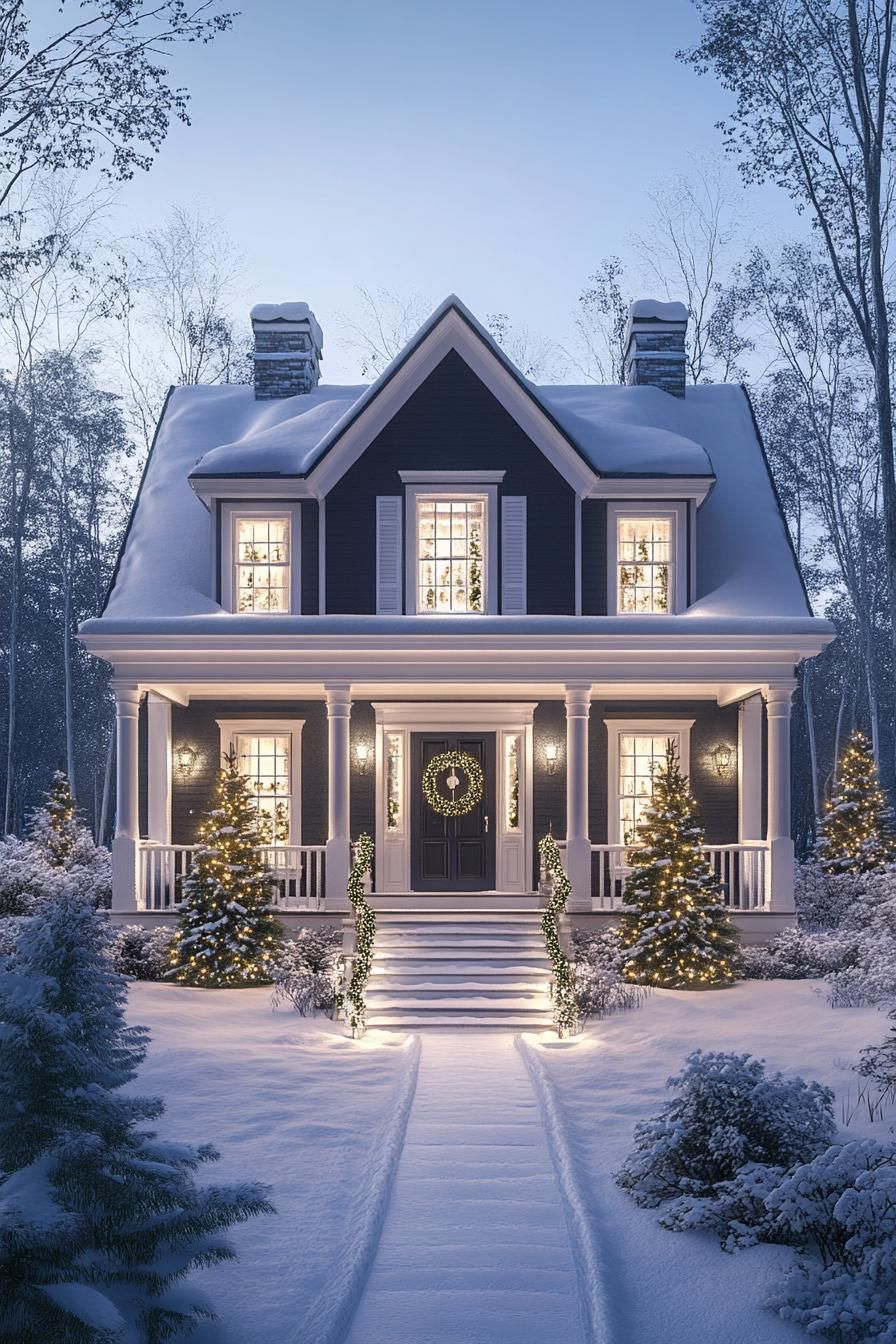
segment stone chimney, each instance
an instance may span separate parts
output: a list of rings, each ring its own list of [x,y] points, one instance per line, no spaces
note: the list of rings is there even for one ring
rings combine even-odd
[[[631,304],[625,331],[625,354],[624,358],[625,380],[627,385],[652,385],[682,399],[685,395],[686,371],[685,338],[689,313],[685,305],[677,302],[662,302],[654,300],[640,300]]]
[[[307,303],[291,302],[280,304],[256,304],[250,314],[254,336],[254,386],[256,399],[279,399],[310,392],[319,383],[319,368],[323,343],[322,331]]]

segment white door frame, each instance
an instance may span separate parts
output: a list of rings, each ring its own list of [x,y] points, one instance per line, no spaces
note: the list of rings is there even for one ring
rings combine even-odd
[[[382,894],[411,892],[410,732],[494,732],[496,736],[496,891],[522,895],[532,891],[533,745],[533,721],[536,702],[373,702],[376,719],[375,765],[376,777],[376,893]],[[387,829],[386,768],[387,736],[399,736],[404,766],[401,776],[400,825],[392,830]],[[518,765],[520,778],[518,827],[511,831],[507,825],[507,782],[505,778],[505,739],[513,734],[519,738]]]

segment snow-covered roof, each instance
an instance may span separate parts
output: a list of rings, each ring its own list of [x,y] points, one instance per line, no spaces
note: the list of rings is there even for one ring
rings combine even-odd
[[[698,600],[676,622],[798,620],[810,613],[745,391],[734,385],[690,386],[682,399],[649,386],[534,386],[515,376],[593,470],[596,481],[609,477],[703,477],[716,482],[698,514],[697,543]],[[377,394],[389,376],[389,370],[370,386],[321,386],[309,393],[280,400],[256,401],[251,386],[194,386],[173,388],[166,403],[107,606],[97,628],[110,629],[111,623],[212,616],[234,623],[238,617],[223,615],[211,592],[211,516],[192,490],[189,477],[306,477]],[[506,366],[506,356],[461,305],[461,310]],[[451,298],[429,320],[421,332],[432,330]]]

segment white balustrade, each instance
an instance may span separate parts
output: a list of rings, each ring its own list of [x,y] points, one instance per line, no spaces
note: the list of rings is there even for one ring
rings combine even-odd
[[[259,850],[260,859],[270,871],[273,879],[270,904],[278,910],[319,910],[324,907],[325,889],[325,845],[314,846],[269,846]],[[183,879],[188,875],[199,846],[167,845],[141,840],[139,849],[140,861],[139,908],[149,911],[174,911],[181,903]]]
[[[770,906],[769,847],[764,841],[735,844],[702,846],[715,875],[722,885],[724,903],[732,912],[766,910]],[[629,859],[632,849],[623,845],[592,844],[592,911],[616,911],[625,903],[625,888],[631,872]],[[561,857],[565,861],[565,841],[558,841]]]

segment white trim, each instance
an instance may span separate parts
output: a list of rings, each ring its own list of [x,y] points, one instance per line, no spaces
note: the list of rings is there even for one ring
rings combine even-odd
[[[289,845],[301,845],[302,800],[301,785],[301,755],[302,731],[306,720],[294,718],[235,718],[231,719],[215,719],[220,735],[220,752],[222,763],[224,757],[234,746],[234,740],[239,734],[252,735],[290,735],[290,746],[291,760],[290,777],[291,796]]]
[[[503,470],[474,470],[452,471],[399,470],[398,475],[404,484],[429,484],[454,488],[468,485],[472,486],[502,483],[507,473]]]
[[[577,616],[582,615],[583,598],[582,594],[583,588],[582,576],[583,572],[582,561],[582,496],[580,492],[576,492],[574,506],[574,609]]]
[[[410,614],[425,616],[426,619],[454,619],[458,616],[474,618],[484,615],[498,615],[498,553],[497,536],[498,528],[497,485],[487,485],[477,489],[460,489],[446,480],[447,474],[439,473],[428,485],[405,485],[404,529],[405,533],[405,610]],[[418,557],[417,502],[422,499],[445,500],[481,500],[485,505],[484,552],[483,560],[484,596],[483,611],[479,613],[424,612],[418,611],[417,563]],[[445,488],[439,488],[439,484],[444,482]]]
[[[373,703],[376,726],[376,844],[377,848],[376,893],[403,893],[411,891],[410,744],[411,732],[452,732],[475,729],[495,733],[496,759],[496,816],[493,820],[495,830],[496,890],[507,893],[524,894],[532,891],[533,786],[533,724],[536,702],[455,703],[382,701]],[[401,736],[404,757],[401,829],[389,833],[386,827],[386,799],[385,738],[392,734]],[[502,825],[505,814],[504,739],[508,734],[519,736],[522,747],[518,760],[520,775],[520,828],[511,832]]]
[[[584,497],[594,499],[654,500],[658,499],[691,500],[697,505],[702,504],[715,485],[715,477],[673,477],[639,478],[613,477],[602,478],[586,491]]]
[[[147,694],[147,833],[149,839],[165,845],[171,843],[172,792],[172,753],[171,702],[153,691]]]
[[[763,839],[762,830],[762,722],[763,710],[761,694],[756,694],[742,701],[739,706],[738,725],[738,837],[741,842]]]
[[[235,496],[248,500],[268,500],[289,502],[297,498],[314,498],[314,493],[303,478],[287,476],[282,477],[208,476],[188,479],[194,493],[211,512],[217,500],[232,500]]]
[[[624,733],[642,733],[650,735],[664,734],[678,738],[679,764],[682,775],[689,775],[690,759],[690,732],[694,724],[695,719],[659,718],[622,718],[604,717],[603,721],[607,729],[608,743],[607,805],[608,809],[608,844],[621,845],[619,809],[619,738]]]
[[[644,613],[618,613],[618,587],[617,572],[618,550],[618,523],[623,518],[646,518],[669,519],[672,524],[673,583],[670,587],[670,611],[657,615],[672,616],[683,613],[688,608],[687,535],[687,502],[662,502],[646,499],[642,501],[610,502],[607,507],[607,612],[609,616],[618,616],[622,619],[636,619]]]
[[[221,506],[220,537],[220,604],[226,612],[250,619],[260,616],[277,617],[301,615],[301,504],[297,501],[274,507],[269,505],[245,504],[241,501],[229,501]],[[234,612],[234,572],[236,563],[234,553],[234,521],[241,518],[288,519],[290,526],[289,555],[289,612]]]

